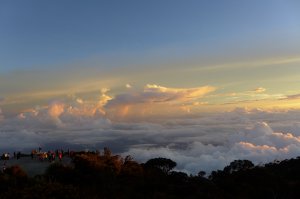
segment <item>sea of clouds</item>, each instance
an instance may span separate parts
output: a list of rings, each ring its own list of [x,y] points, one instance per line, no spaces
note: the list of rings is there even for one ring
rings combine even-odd
[[[221,169],[235,159],[247,159],[252,161],[256,164],[262,164],[272,161],[300,156],[300,110],[266,110],[239,108],[229,111],[210,113],[199,112],[195,114],[190,114],[191,99],[198,98],[214,90],[214,87],[202,87],[190,89],[172,89],[148,84],[142,92],[130,92],[112,97],[108,96],[105,89],[101,91],[101,95],[97,103],[90,103],[78,98],[68,102],[60,101],[53,101],[48,106],[35,108],[21,113],[13,117],[6,117],[0,109],[0,151],[19,150],[27,152],[40,146],[45,150],[57,148],[80,150],[100,150],[107,145],[114,152],[123,156],[130,155],[141,163],[155,157],[164,157],[169,158],[177,162],[176,169],[191,173],[196,173],[202,170],[209,172],[213,170]]]
[[[131,155],[138,161],[142,162],[154,157],[164,157],[169,158],[177,162],[177,169],[193,173],[203,170],[209,172],[217,169],[221,169],[235,159],[248,159],[257,164],[261,164],[272,161],[296,157],[300,155],[300,111],[295,110],[270,112],[261,110],[236,109],[228,112],[209,114],[183,118],[165,119],[162,123],[152,122],[114,122],[101,115],[97,116],[79,115],[66,111],[57,115],[61,105],[57,104],[38,111],[20,115],[14,118],[5,119],[1,116],[0,139],[0,150],[16,149],[25,151],[40,146],[47,148],[60,147],[68,147],[78,149],[88,149],[92,150],[101,149],[105,146],[109,147],[115,152],[124,155]]]

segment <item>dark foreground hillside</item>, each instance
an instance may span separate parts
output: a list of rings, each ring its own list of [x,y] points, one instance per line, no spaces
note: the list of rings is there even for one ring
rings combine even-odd
[[[177,164],[171,160],[163,158],[158,158],[152,159],[144,164],[140,164],[136,162],[130,157],[123,159],[119,156],[111,154],[109,150],[105,149],[103,154],[89,153],[78,153],[72,157],[73,164],[69,165],[64,165],[59,163],[51,164],[44,175],[37,175],[34,177],[30,177],[18,166],[12,166],[7,168],[4,172],[0,174],[0,198],[35,198],[39,199],[46,198],[124,198],[182,198],[186,199],[211,198],[277,198],[287,199],[300,197],[300,158],[292,159],[274,163],[270,163],[256,168],[249,160],[236,160],[226,167],[221,171],[215,171],[207,178],[204,177],[205,173],[201,172],[195,176],[189,176],[182,172],[171,171]]]

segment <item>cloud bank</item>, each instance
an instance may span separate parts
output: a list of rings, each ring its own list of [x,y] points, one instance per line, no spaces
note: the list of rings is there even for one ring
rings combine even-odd
[[[58,100],[50,102],[47,106],[39,107],[25,111],[14,117],[4,117],[0,110],[0,150],[28,150],[42,146],[43,148],[66,147],[77,149],[100,149],[107,145],[115,152],[124,155],[130,154],[137,160],[142,162],[154,157],[169,157],[178,163],[177,169],[192,173],[196,173],[201,170],[209,171],[221,169],[235,159],[248,159],[257,164],[299,156],[300,152],[300,110],[276,111],[239,108],[227,112],[190,114],[188,108],[196,102],[201,101],[202,97],[216,89],[209,86],[185,89],[171,88],[148,84],[141,90],[136,90],[132,87],[126,93],[110,96],[109,89],[102,89],[97,101],[91,101],[74,96],[71,100]],[[171,114],[176,112],[176,118]]]

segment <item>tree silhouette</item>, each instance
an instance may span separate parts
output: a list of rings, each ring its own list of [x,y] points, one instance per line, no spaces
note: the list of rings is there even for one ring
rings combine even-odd
[[[16,198],[21,199],[34,198],[38,199],[49,198],[118,198],[122,199],[133,198],[168,198],[179,199],[183,198],[187,199],[204,198],[241,198],[245,199],[256,198],[284,198],[288,199],[299,198],[300,192],[300,158],[285,160],[279,162],[262,165],[254,167],[253,163],[248,160],[236,160],[232,162],[222,170],[213,171],[208,178],[204,178],[205,172],[200,170],[199,175],[187,174],[181,171],[171,171],[176,165],[175,161],[165,158],[157,158],[151,159],[144,164],[138,164],[130,155],[123,159],[120,156],[105,152],[101,154],[92,152],[75,153],[71,166],[60,163],[54,163],[50,165],[45,174],[34,177],[27,176],[25,172],[18,166],[12,166],[7,168],[4,172],[0,173],[0,199]]]
[[[204,177],[206,174],[206,172],[204,171],[199,171],[198,174],[199,177]]]
[[[227,173],[231,173],[237,171],[250,169],[254,167],[254,165],[251,161],[247,160],[234,160],[234,161],[229,164],[231,165],[226,166],[223,171]]]
[[[160,157],[158,158],[154,158],[149,160],[145,163],[145,167],[148,168],[156,168],[164,172],[165,173],[169,173],[169,171],[170,171],[177,165],[176,162],[175,162],[170,159]]]

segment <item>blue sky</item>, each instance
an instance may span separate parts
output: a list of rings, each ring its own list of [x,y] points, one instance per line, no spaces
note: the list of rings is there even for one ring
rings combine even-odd
[[[89,100],[104,88],[110,89],[110,98],[127,92],[125,85],[129,84],[139,92],[146,89],[148,84],[168,88],[173,92],[177,89],[199,88],[207,86],[214,87],[214,94],[205,97],[200,103],[219,105],[230,102],[237,106],[245,106],[239,102],[264,99],[272,100],[291,95],[297,95],[300,91],[299,83],[300,75],[300,2],[295,0],[240,1],[236,0],[224,1],[181,1],[177,0],[153,1],[37,1],[0,1],[0,95],[3,112],[21,112],[35,106],[45,106],[52,100],[69,98],[67,96],[78,96]],[[257,89],[265,91],[256,95],[250,92]],[[255,102],[255,106],[266,106]]]
[[[118,57],[126,56],[136,60],[142,57],[146,62],[156,57],[155,52],[159,50],[161,59],[167,59],[185,58],[191,56],[218,56],[218,54],[226,54],[225,49],[232,49],[232,54],[244,49],[249,53],[253,53],[266,43],[270,42],[270,48],[263,51],[266,53],[276,51],[272,45],[274,41],[283,47],[283,53],[293,53],[298,52],[300,25],[300,2],[291,0],[243,1],[232,0],[228,1],[167,1],[90,1],[86,2],[80,1],[0,1],[0,67],[2,72],[14,70],[29,70],[36,68],[43,70],[58,65],[86,59],[96,56],[109,56],[114,58],[107,61],[109,67],[115,66],[121,67],[122,63],[118,63]]]

